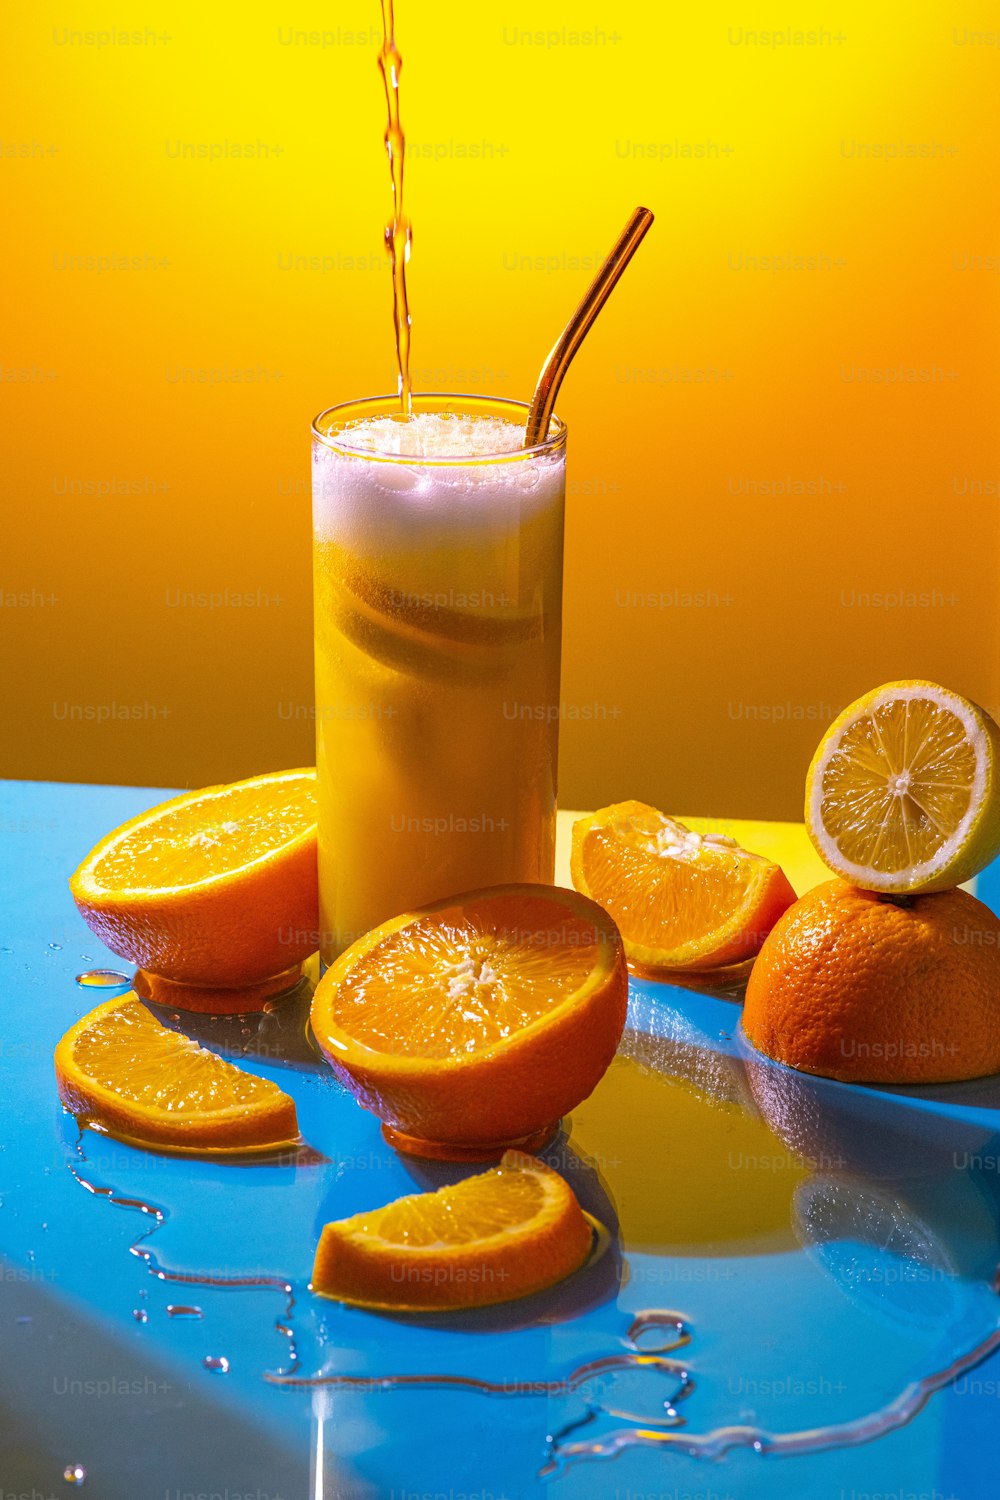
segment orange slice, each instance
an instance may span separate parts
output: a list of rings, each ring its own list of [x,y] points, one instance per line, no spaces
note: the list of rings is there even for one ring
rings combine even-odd
[[[98,1006],[74,1025],[59,1042],[54,1057],[59,1096],[65,1106],[84,1122],[130,1143],[162,1150],[216,1154],[241,1152],[297,1144],[298,1130],[294,1101],[273,1082],[245,1072],[184,1035],[162,1026],[136,996],[129,994]]]
[[[570,1187],[561,1176],[530,1155],[508,1150],[496,1168],[434,1192],[406,1196],[383,1207],[326,1225],[317,1247],[311,1288],[319,1294],[357,1305],[398,1311],[479,1307],[520,1298],[548,1287],[577,1270],[589,1256],[594,1233]]]
[[[626,801],[605,808],[574,823],[571,869],[575,887],[603,904],[620,928],[630,962],[649,971],[714,969],[736,964],[755,956],[778,917],[796,898],[780,866],[742,848],[729,836],[698,833],[642,802]]]
[[[627,1001],[627,975],[620,935],[605,911],[576,892],[539,885],[511,885],[455,897],[390,920],[353,945],[331,967],[315,991],[311,1018],[314,1035],[330,1064],[363,1105],[381,1117],[394,1144],[421,1154],[480,1159],[543,1135],[594,1089],[613,1057],[624,1026]]]
[[[300,768],[188,793],[140,814],[100,840],[69,881],[73,897],[87,924],[113,952],[170,981],[207,989],[251,986],[302,962],[318,947],[315,770]],[[209,1003],[189,1008],[217,1008]]]

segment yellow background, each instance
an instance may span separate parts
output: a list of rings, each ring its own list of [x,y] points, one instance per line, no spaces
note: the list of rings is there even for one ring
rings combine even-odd
[[[996,707],[1000,697],[996,643],[1000,50],[992,5],[727,6],[403,3],[397,15],[408,160],[415,385],[526,397],[554,336],[634,204],[648,203],[658,221],[576,362],[558,406],[570,429],[561,801],[584,807],[628,796],[721,816],[797,817],[805,764],[823,726],[847,700],[888,677],[929,675]],[[379,5],[140,8],[8,6],[3,26],[3,242],[6,537],[1,555],[6,775],[182,786],[312,761],[308,422],[324,405],[394,387],[389,278],[380,239],[389,204],[377,49]],[[230,603],[211,609],[196,597],[229,592]]]

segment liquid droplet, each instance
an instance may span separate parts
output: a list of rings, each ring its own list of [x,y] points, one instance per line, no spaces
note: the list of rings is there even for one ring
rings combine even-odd
[[[128,975],[109,969],[94,969],[76,975],[76,983],[83,987],[107,989],[131,987],[131,980]]]
[[[134,1319],[139,1323],[144,1324],[148,1322],[148,1314],[145,1309],[138,1308],[134,1309],[132,1314]]]
[[[62,944],[51,942],[48,944],[48,948],[53,951],[61,951]]]
[[[202,1361],[203,1366],[210,1371],[221,1373],[228,1373],[230,1368],[229,1360],[224,1356],[205,1356]]]
[[[182,1318],[201,1319],[204,1313],[200,1307],[193,1305],[182,1305],[168,1304],[167,1309],[168,1316],[175,1318]]]
[[[71,1465],[67,1465],[63,1472],[63,1478],[67,1483],[76,1487],[80,1487],[85,1483],[86,1477],[86,1471],[82,1465],[76,1464]]]

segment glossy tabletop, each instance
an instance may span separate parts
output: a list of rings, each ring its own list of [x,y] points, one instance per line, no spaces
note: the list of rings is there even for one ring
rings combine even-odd
[[[0,789],[3,930],[0,934],[0,1497],[82,1495],[93,1500],[241,1500],[609,1498],[616,1500],[867,1500],[995,1500],[1000,1374],[997,1268],[1000,1263],[1000,1079],[936,1088],[864,1089],[808,1078],[765,1061],[741,1039],[739,995],[633,980],[628,1028],[614,1066],[545,1152],[611,1237],[584,1271],[547,1294],[475,1315],[386,1317],[318,1299],[307,1290],[313,1250],[323,1223],[459,1176],[463,1169],[399,1158],[312,1051],[305,1036],[305,995],[262,1017],[166,1019],[293,1094],[307,1147],[294,1158],[239,1164],[156,1156],[78,1129],[56,1099],[50,1054],[63,1030],[104,996],[75,982],[86,969],[124,966],[91,936],[70,900],[66,876],[102,833],[169,794],[149,789],[6,783]],[[782,862],[799,892],[823,876],[797,825],[714,824]],[[977,893],[996,906],[1000,877],[988,870]]]

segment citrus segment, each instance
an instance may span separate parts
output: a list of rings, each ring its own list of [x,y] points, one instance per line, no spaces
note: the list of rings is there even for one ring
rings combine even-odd
[[[549,1127],[593,1089],[613,1057],[625,1022],[627,981],[621,940],[614,924],[602,909],[578,893],[545,886],[522,885],[496,888],[449,899],[385,923],[343,953],[317,987],[312,1006],[312,1030],[330,1064],[359,1100],[396,1132],[432,1145],[484,1148],[488,1154]]]
[[[981,707],[934,683],[913,681],[886,684],[855,701],[834,721],[818,747],[807,776],[805,814],[808,831],[818,853],[833,872],[864,888],[894,892],[940,891],[959,884],[975,875],[1000,852],[1000,729]]]
[[[561,1176],[533,1157],[509,1150],[496,1168],[435,1192],[410,1195],[377,1209],[326,1225],[317,1247],[312,1284],[315,1292],[350,1303],[397,1310],[465,1308],[512,1300],[546,1288],[581,1267],[590,1252],[594,1234],[573,1193]]]
[[[245,1072],[181,1033],[163,1027],[135,996],[130,994],[102,1004],[81,1019],[61,1039],[54,1054],[59,1098],[74,1114],[123,1139],[161,1149],[219,1152],[258,1149],[293,1143],[298,1135],[294,1102],[275,1083]]]
[[[255,985],[302,962],[317,947],[316,802],[315,770],[307,769],[275,773],[185,794],[142,813],[101,839],[69,881],[75,902],[90,927],[113,952],[176,984],[221,989]]]
[[[618,923],[629,959],[639,967],[653,971],[713,969],[736,964],[754,955],[782,911],[796,898],[779,865],[741,848],[733,839],[721,834],[700,834],[642,802],[627,801],[607,807],[574,823],[571,869],[575,886],[601,903]]]

